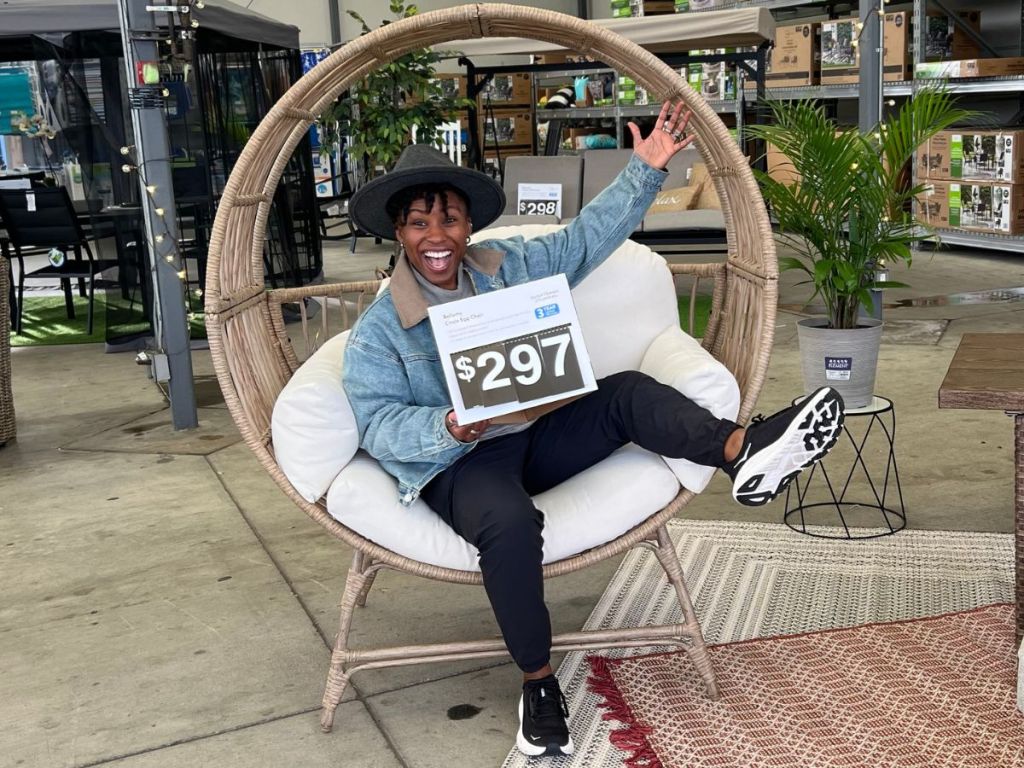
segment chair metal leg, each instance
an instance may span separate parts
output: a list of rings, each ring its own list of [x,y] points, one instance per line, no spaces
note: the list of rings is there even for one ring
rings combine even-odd
[[[718,700],[720,695],[708,650],[684,580],[684,575],[673,543],[664,526],[657,530],[657,546],[654,550],[669,580],[674,587],[682,610],[682,616],[685,632],[690,641],[687,647],[689,657],[704,681],[708,696],[712,700]]]
[[[15,317],[15,331],[18,335],[22,333],[23,323],[24,291],[24,272],[23,267],[19,271],[19,277],[17,289],[16,314]]]
[[[85,278],[79,276],[78,281],[79,296],[82,298],[86,298],[87,296]]]
[[[73,295],[70,279],[68,278],[61,278],[61,284],[63,289],[65,300],[67,318],[71,320],[75,319],[75,315]]]
[[[332,654],[332,658],[322,703],[321,727],[324,732],[330,732],[332,728],[336,709],[340,702],[351,675],[345,670],[345,657],[348,650],[348,637],[351,625],[353,611],[360,596],[364,591],[368,579],[366,572],[370,559],[363,553],[357,550],[348,574],[340,605],[339,629]]]
[[[94,302],[95,280],[95,275],[91,275],[88,284],[88,289],[87,328],[87,335],[90,336],[93,334],[94,324]]]

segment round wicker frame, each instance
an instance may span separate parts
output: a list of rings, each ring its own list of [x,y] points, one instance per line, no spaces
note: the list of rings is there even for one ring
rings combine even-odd
[[[572,47],[630,75],[659,100],[683,101],[693,113],[690,125],[721,202],[728,235],[727,257],[722,264],[673,265],[673,271],[714,280],[712,315],[702,343],[735,374],[743,397],[738,419],[747,420],[763,384],[773,339],[777,292],[777,267],[772,232],[763,201],[747,161],[716,114],[680,76],[651,53],[600,26],[570,16],[523,6],[475,4],[417,15],[383,27],[342,47],[303,77],[276,103],[248,141],[227,183],[213,227],[207,270],[206,320],[214,366],[229,409],[248,446],[285,493],[319,525],[357,550],[342,604],[341,625],[325,699],[324,728],[329,729],[340,693],[357,663],[359,668],[504,653],[501,641],[420,647],[420,653],[350,651],[345,644],[352,607],[363,602],[378,568],[389,567],[429,578],[458,583],[481,584],[480,573],[442,568],[411,560],[370,542],[330,517],[323,502],[309,503],[290,485],[273,457],[269,424],[275,399],[299,363],[281,315],[281,304],[311,297],[341,297],[351,291],[374,294],[377,281],[267,291],[263,271],[263,242],[273,193],[291,155],[313,121],[344,90],[376,68],[409,51],[458,39],[494,36],[526,37]],[[582,638],[583,632],[564,636],[560,649],[639,645],[653,639],[703,646],[678,565],[663,526],[695,495],[684,489],[668,506],[620,537],[600,547],[545,566],[545,578],[569,573],[641,544],[654,548],[680,593],[686,625],[676,625],[674,636],[653,628],[631,631],[638,634]],[[716,695],[709,661],[703,671],[711,695]]]

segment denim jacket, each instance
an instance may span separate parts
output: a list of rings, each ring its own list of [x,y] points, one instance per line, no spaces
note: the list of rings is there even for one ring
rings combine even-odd
[[[357,422],[361,446],[398,480],[401,504],[410,505],[429,481],[477,445],[459,442],[447,430],[444,417],[452,408],[423,296],[404,256],[396,265],[390,284],[363,313],[352,329],[344,356],[343,382]],[[573,288],[620,246],[638,226],[668,173],[650,167],[634,155],[617,178],[560,231],[525,241],[522,237],[484,241],[469,248],[464,258],[477,295],[564,272]]]

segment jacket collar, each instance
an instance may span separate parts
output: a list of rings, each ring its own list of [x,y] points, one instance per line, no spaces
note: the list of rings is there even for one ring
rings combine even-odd
[[[420,287],[413,273],[413,267],[409,264],[406,254],[402,251],[397,261],[390,282],[390,289],[394,305],[403,329],[407,330],[421,322],[427,317],[428,304],[424,298]],[[470,246],[464,258],[464,264],[472,269],[492,277],[497,274],[505,255],[500,250]]]

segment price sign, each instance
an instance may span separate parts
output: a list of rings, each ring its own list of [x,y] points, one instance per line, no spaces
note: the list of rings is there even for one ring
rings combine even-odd
[[[560,275],[430,308],[429,314],[456,417],[461,424],[490,418],[505,421],[521,421],[523,412],[596,389],[596,384],[565,276]]]
[[[583,384],[578,358],[568,326],[560,326],[546,331],[454,353],[450,356],[455,370],[463,405],[468,408],[518,403],[565,394],[579,389]]]
[[[518,188],[518,214],[523,215],[543,215],[561,217],[562,184],[519,183]]]

